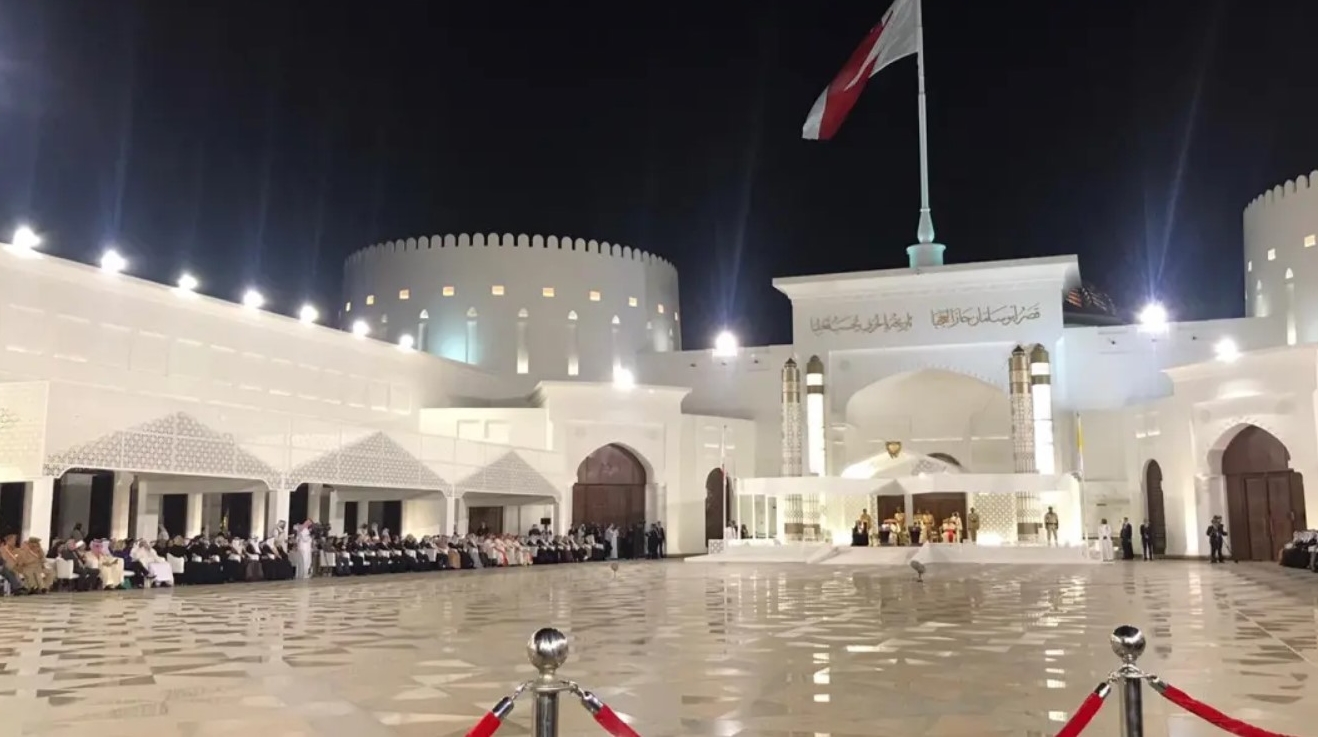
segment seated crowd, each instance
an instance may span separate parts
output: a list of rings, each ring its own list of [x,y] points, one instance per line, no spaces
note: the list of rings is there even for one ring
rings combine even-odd
[[[280,580],[321,576],[344,576],[554,564],[661,556],[663,535],[649,535],[650,545],[632,543],[648,539],[629,530],[620,542],[617,528],[581,525],[566,535],[554,535],[546,529],[534,528],[525,535],[493,534],[483,529],[464,536],[392,536],[388,530],[364,525],[356,535],[332,535],[327,527],[307,521],[289,532],[281,521],[266,539],[203,534],[190,539],[169,535],[162,527],[154,544],[144,540],[85,540],[78,524],[68,540],[56,540],[46,549],[36,537],[19,544],[16,534],[6,535],[0,545],[0,584],[8,595],[45,593],[58,588],[79,591],[199,584]]]

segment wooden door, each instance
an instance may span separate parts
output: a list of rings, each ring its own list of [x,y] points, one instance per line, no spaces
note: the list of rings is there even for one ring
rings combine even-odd
[[[573,509],[572,524],[615,525],[622,527],[653,521],[645,518],[647,476],[643,465],[629,450],[617,445],[606,445],[596,450],[578,466],[577,481],[573,488]]]
[[[950,517],[955,513],[959,515],[964,525],[967,514],[967,498],[965,493],[957,492],[940,492],[915,495],[913,499],[916,514],[927,512],[933,515],[935,528],[930,535],[941,535],[941,527],[943,520]]]
[[[483,528],[490,534],[503,534],[504,510],[503,506],[484,506],[482,507],[468,507],[468,529],[473,533]]]
[[[723,472],[721,468],[714,468],[707,476],[705,486],[706,490],[705,501],[705,540],[722,539],[728,520],[735,515],[735,510],[731,509],[730,503],[725,496],[726,492]],[[802,532],[801,525],[789,525],[785,529],[786,534],[790,535],[795,534],[799,536]]]
[[[880,524],[885,520],[895,518],[897,512],[905,512],[905,501],[904,496],[900,496],[883,495],[876,497],[874,505],[874,520],[876,526]]]
[[[1158,461],[1150,461],[1146,469],[1145,479],[1146,507],[1146,516],[1151,531],[1153,552],[1157,555],[1164,555],[1166,551],[1166,524],[1164,496],[1162,486],[1162,473]]]

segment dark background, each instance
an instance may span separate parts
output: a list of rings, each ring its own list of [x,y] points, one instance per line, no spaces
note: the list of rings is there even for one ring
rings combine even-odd
[[[918,186],[914,59],[899,62],[873,79],[851,118],[832,143],[803,142],[798,132],[810,105],[886,7],[886,0],[551,2],[216,0],[0,0],[0,232],[31,221],[54,254],[92,262],[111,241],[130,258],[132,273],[168,283],[189,268],[209,293],[235,300],[249,283],[262,287],[274,309],[292,314],[307,297],[337,313],[342,259],[352,250],[387,239],[454,232],[567,234],[629,244],[666,256],[680,268],[686,345],[703,348],[720,326],[733,326],[747,343],[789,341],[788,302],[768,285],[773,276],[901,267],[916,227]],[[933,217],[950,262],[1078,253],[1084,275],[1130,310],[1157,296],[1180,318],[1229,317],[1242,312],[1241,210],[1259,192],[1318,166],[1315,29],[1318,3],[1311,0],[1122,0],[1102,2],[926,0]]]

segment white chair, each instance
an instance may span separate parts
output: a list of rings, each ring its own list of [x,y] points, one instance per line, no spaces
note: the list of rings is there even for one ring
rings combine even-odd
[[[60,558],[56,558],[54,563],[57,585],[64,582],[71,582],[77,579],[72,561]],[[72,583],[66,585],[72,586]]]
[[[184,574],[186,566],[186,559],[184,558],[175,556],[167,553],[166,558],[172,573],[177,576]]]

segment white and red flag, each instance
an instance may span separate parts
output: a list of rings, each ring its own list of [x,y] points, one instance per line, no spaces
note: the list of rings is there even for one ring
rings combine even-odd
[[[828,140],[835,134],[855,104],[868,79],[893,62],[919,52],[920,0],[896,0],[878,24],[874,26],[837,76],[816,101],[803,127],[803,138],[813,140]]]

